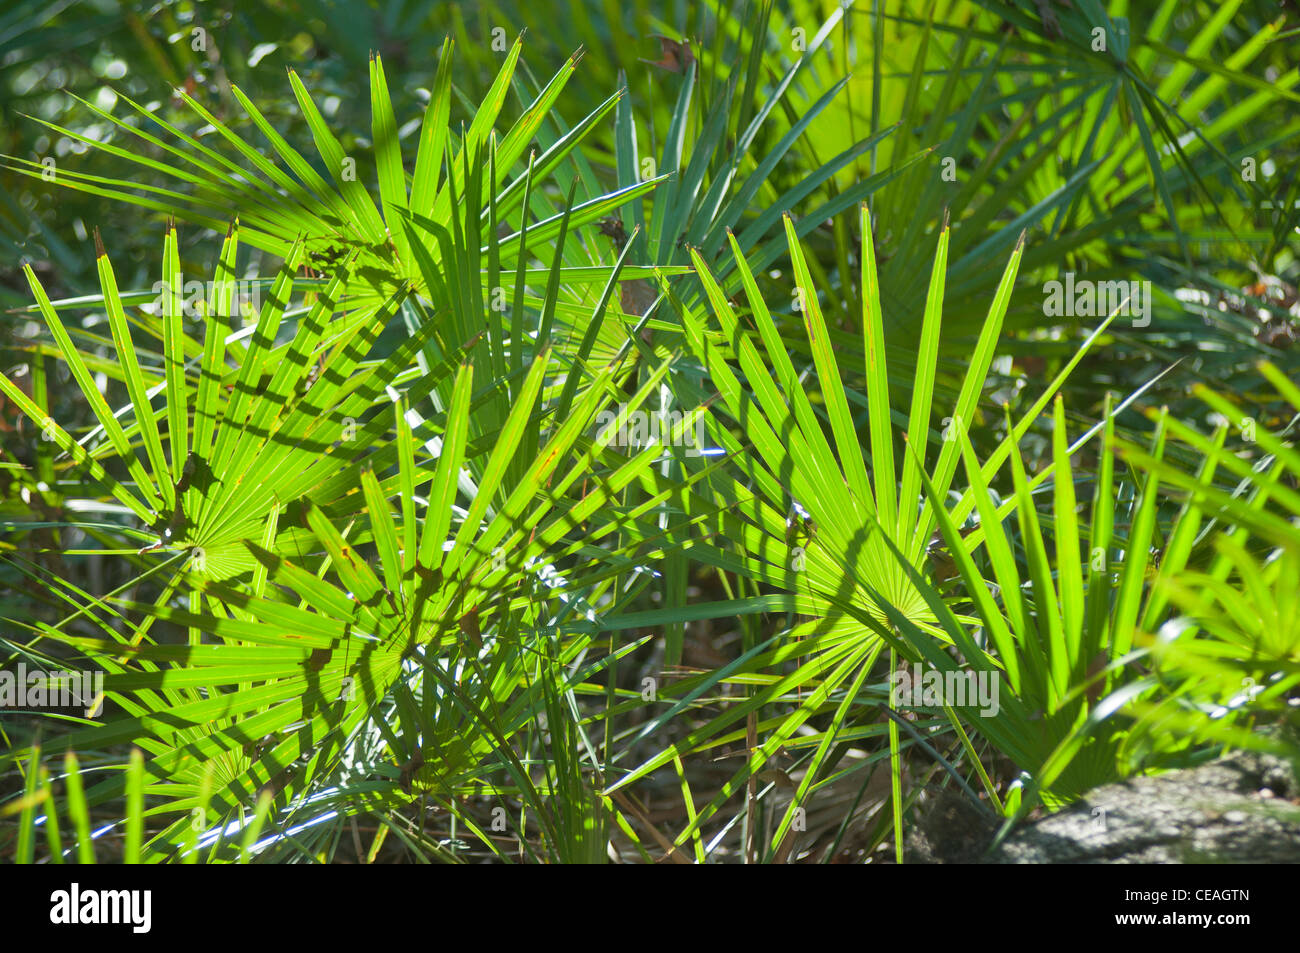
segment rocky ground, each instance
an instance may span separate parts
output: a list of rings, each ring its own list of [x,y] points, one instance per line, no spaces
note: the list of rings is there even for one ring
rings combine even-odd
[[[1018,827],[993,852],[988,851],[996,825],[962,798],[946,798],[934,803],[909,845],[910,861],[924,863],[984,863],[1007,864],[1060,863],[1300,863],[1300,785],[1290,764],[1275,757],[1241,752],[1198,767],[1102,786],[1062,811]]]

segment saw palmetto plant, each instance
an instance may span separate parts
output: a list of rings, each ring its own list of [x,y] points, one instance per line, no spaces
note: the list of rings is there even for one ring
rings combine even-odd
[[[1134,709],[1141,712],[1130,745],[1133,759],[1143,756],[1154,736],[1173,726],[1194,739],[1213,738],[1296,756],[1295,709],[1297,630],[1292,607],[1296,594],[1298,507],[1296,468],[1300,462],[1289,439],[1300,413],[1300,390],[1273,363],[1259,364],[1260,386],[1273,392],[1282,414],[1257,421],[1228,396],[1205,387],[1196,395],[1221,416],[1213,434],[1203,434],[1174,419],[1167,422],[1169,437],[1204,455],[1200,472],[1192,475],[1135,446],[1123,448],[1127,458],[1139,467],[1149,467],[1183,499],[1184,516],[1171,543],[1152,597],[1158,606],[1168,607],[1163,625],[1151,617],[1142,629],[1146,637],[1134,647],[1150,658],[1149,685],[1165,688]],[[1203,547],[1199,558],[1193,556],[1193,540]]]
[[[0,328],[0,856],[20,862],[907,863],[913,825],[934,800],[956,796],[1001,835],[1115,780],[1199,763],[1236,747],[1296,758],[1298,523],[1297,103],[1293,16],[1259,3],[807,3],[802,0],[675,5],[571,0],[557,17],[534,5],[283,4],[215,16],[166,0],[147,18],[116,4],[19,5],[1,18]],[[1101,308],[1048,309],[1045,282],[1140,289]],[[910,672],[993,691],[981,699],[894,691]],[[55,705],[60,686],[84,672],[96,696]]]

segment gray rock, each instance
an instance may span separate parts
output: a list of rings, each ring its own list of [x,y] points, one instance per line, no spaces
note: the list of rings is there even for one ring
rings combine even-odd
[[[993,853],[986,850],[993,837],[989,821],[968,803],[942,797],[919,823],[909,851],[912,862],[1023,864],[1046,863],[1300,863],[1300,786],[1289,762],[1273,756],[1241,752],[1200,766],[1098,787],[1065,809],[1016,828]]]

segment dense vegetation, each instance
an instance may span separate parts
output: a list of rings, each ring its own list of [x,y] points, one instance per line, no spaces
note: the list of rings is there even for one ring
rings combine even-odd
[[[1241,746],[1300,759],[1300,450],[1296,449],[1300,258],[1300,25],[1293,5],[1243,0],[983,0],[477,3],[15,1],[0,16],[0,408],[0,673],[26,693],[0,699],[0,855],[12,860],[191,861],[895,862],[926,805],[957,797],[1007,827],[1118,778],[1187,766]],[[55,699],[56,673],[102,675],[103,698]],[[924,673],[934,693],[896,691],[901,674]]]

